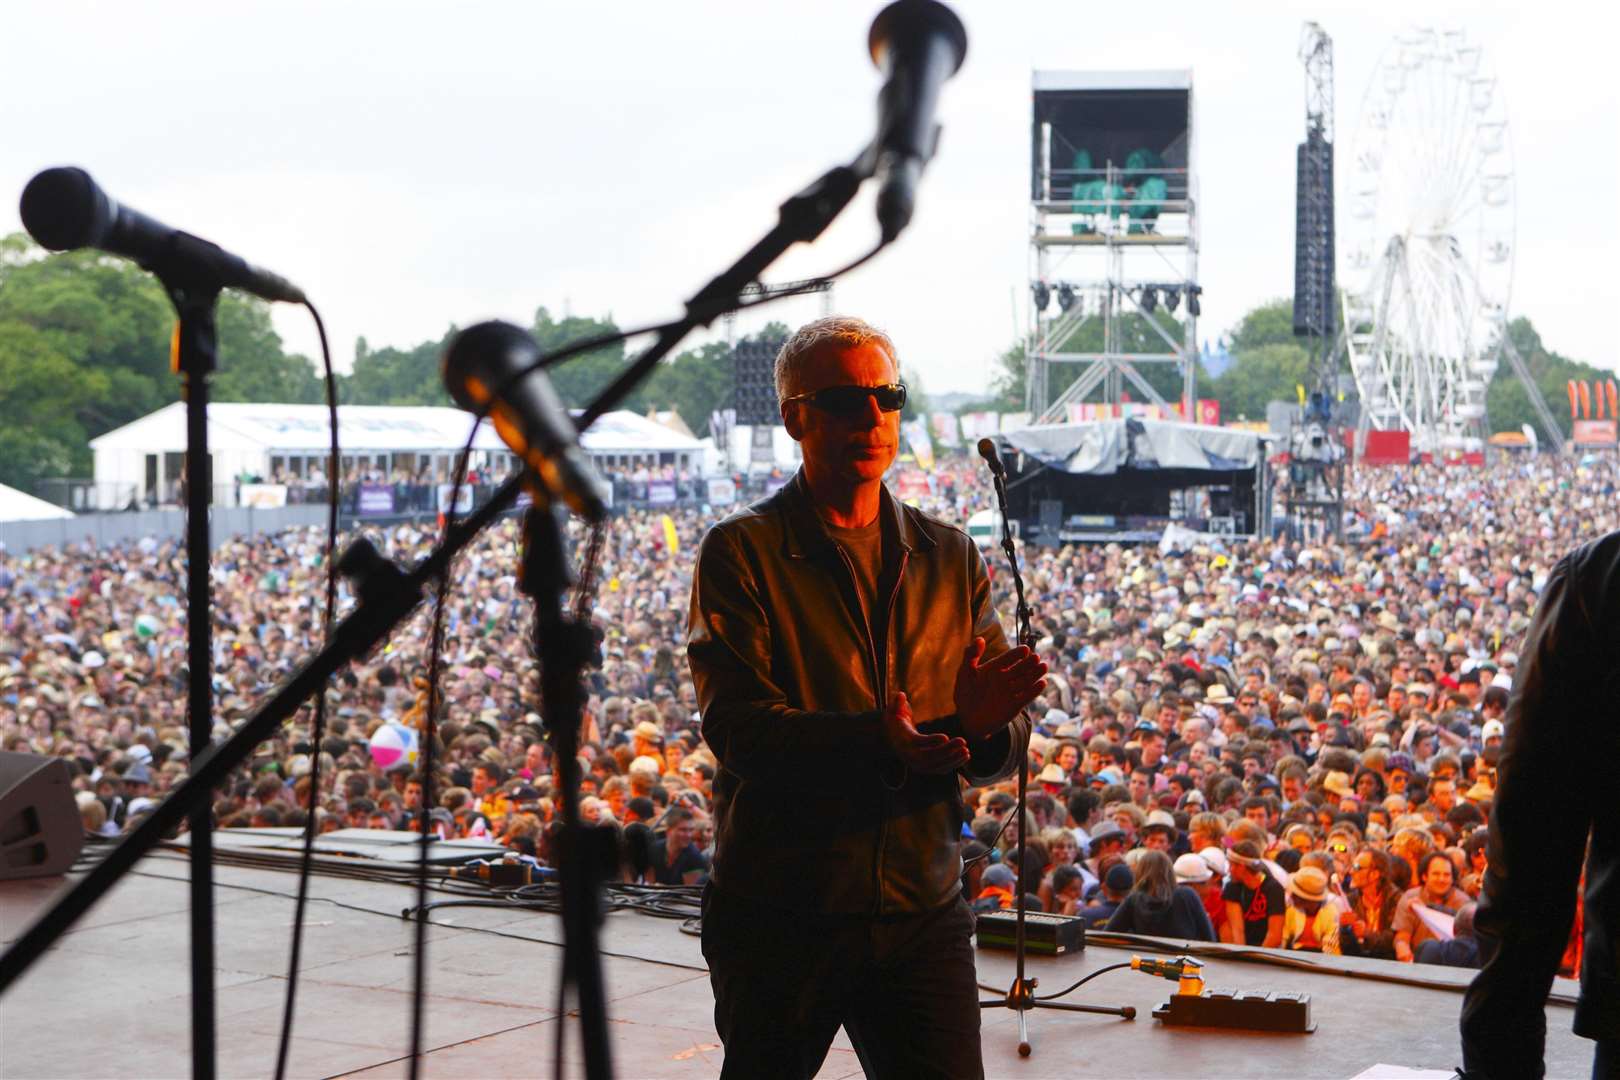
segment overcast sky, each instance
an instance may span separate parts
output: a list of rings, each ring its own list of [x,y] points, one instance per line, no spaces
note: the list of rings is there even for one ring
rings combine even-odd
[[[776,204],[871,137],[879,77],[864,52],[874,2],[409,2],[51,3],[7,4],[0,25],[7,47],[0,80],[0,233],[20,228],[15,199],[32,173],[51,164],[83,164],[113,196],[166,222],[210,238],[300,283],[324,311],[341,368],[351,363],[355,338],[404,347],[487,316],[527,322],[538,305],[635,323],[662,319],[773,223]],[[1030,69],[1192,68],[1203,214],[1201,339],[1213,339],[1256,303],[1292,291],[1294,147],[1303,134],[1303,75],[1296,53],[1302,18],[1317,18],[1336,40],[1339,145],[1351,142],[1367,84],[1391,37],[1411,23],[1466,29],[1505,93],[1516,163],[1518,244],[1512,312],[1530,316],[1554,350],[1614,368],[1620,243],[1620,82],[1614,77],[1614,10],[1594,3],[1165,3],[1121,5],[960,0],[970,39],[968,61],[942,99],[943,145],[925,180],[916,219],[900,242],[837,288],[837,307],[888,327],[929,391],[983,390],[994,359],[1026,322]],[[777,279],[804,277],[843,262],[875,237],[870,198],[862,198],[814,248],[797,250],[777,266]],[[773,316],[793,324],[820,314],[820,300],[793,300],[739,323],[747,331]],[[276,319],[291,348],[315,355],[306,316],[287,308]]]

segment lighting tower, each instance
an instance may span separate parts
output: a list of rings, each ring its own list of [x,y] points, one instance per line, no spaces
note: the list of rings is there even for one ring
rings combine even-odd
[[[1286,503],[1290,521],[1308,534],[1339,536],[1342,528],[1344,451],[1338,395],[1333,162],[1333,41],[1316,22],[1305,23],[1298,52],[1305,69],[1306,137],[1297,147],[1295,269],[1292,328],[1310,354],[1301,413],[1290,429]]]
[[[1202,309],[1197,274],[1198,231],[1191,74],[1190,70],[1106,72],[1034,71],[1033,82],[1030,239],[1032,316],[1026,355],[1026,407],[1038,423],[1066,422],[1084,402],[1117,405],[1128,397],[1194,419],[1194,379],[1198,357],[1196,323]],[[1180,374],[1180,388],[1166,399],[1139,370],[1146,364],[1173,364]],[[1182,326],[1162,325],[1152,316],[1160,308],[1181,315]]]

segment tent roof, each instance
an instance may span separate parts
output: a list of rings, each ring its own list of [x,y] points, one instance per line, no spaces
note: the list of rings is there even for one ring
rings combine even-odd
[[[339,407],[339,439],[344,452],[398,451],[403,452],[454,451],[465,445],[471,422],[470,414],[456,408],[423,406],[346,406]],[[213,450],[323,453],[329,446],[327,409],[323,405],[240,403],[211,403],[209,407],[209,442]],[[631,412],[620,410],[603,415],[580,440],[587,453],[680,451],[697,451],[698,441]],[[177,402],[89,441],[93,450],[136,450],[145,453],[186,450],[185,405]],[[475,440],[474,449],[499,450],[505,446],[489,425],[482,426]]]
[[[1175,469],[1223,472],[1254,468],[1264,455],[1264,437],[1256,433],[1203,425],[1149,419],[1129,418],[1080,423],[1034,426],[1002,434],[1002,442],[1048,466],[1072,474],[1103,476],[1130,469]]]
[[[69,519],[75,516],[71,511],[0,483],[0,522],[10,522]]]

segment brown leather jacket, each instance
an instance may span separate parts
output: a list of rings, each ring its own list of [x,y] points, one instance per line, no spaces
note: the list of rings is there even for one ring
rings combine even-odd
[[[790,910],[875,915],[923,912],[951,903],[960,892],[958,843],[964,814],[957,775],[912,775],[889,752],[880,730],[881,705],[894,692],[906,692],[919,728],[961,733],[954,709],[954,680],[965,648],[975,635],[985,637],[989,656],[1009,647],[992,608],[984,560],[965,533],[882,494],[885,548],[898,558],[898,575],[890,567],[886,642],[872,642],[860,609],[852,567],[813,509],[802,471],[785,488],[713,527],[700,545],[690,604],[688,656],[702,712],[702,733],[721,763],[713,785],[717,844],[712,879],[718,888]],[[963,773],[978,784],[1010,773],[1028,745],[1029,723],[1021,716],[1009,729],[971,746],[972,758]]]
[[[1614,770],[1620,759],[1620,532],[1613,532],[1570,553],[1552,570],[1524,641],[1509,703],[1497,794],[1490,815],[1487,869],[1475,924],[1485,964],[1466,995],[1460,1025],[1468,1077],[1536,1077],[1542,1075],[1545,1029],[1544,1003],[1569,938],[1583,858],[1587,867],[1580,999],[1572,1025],[1577,1035],[1620,1043],[1620,804],[1615,793]]]

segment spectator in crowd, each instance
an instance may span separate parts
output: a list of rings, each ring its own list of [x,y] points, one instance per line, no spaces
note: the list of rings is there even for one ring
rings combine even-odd
[[[1108,868],[1102,877],[1098,898],[1080,910],[1078,914],[1085,921],[1088,928],[1096,929],[1107,925],[1133,889],[1135,878],[1131,868],[1120,860]]]
[[[1196,892],[1175,879],[1170,858],[1161,849],[1149,848],[1137,858],[1132,889],[1106,923],[1107,930],[1197,941],[1216,941],[1215,931]]]
[[[1397,959],[1407,963],[1415,960],[1414,950],[1424,942],[1444,935],[1437,925],[1450,919],[1436,920],[1433,916],[1453,917],[1469,900],[1468,896],[1454,885],[1455,869],[1451,859],[1443,852],[1429,852],[1418,866],[1418,884],[1407,890],[1400,898],[1392,924],[1395,933],[1394,946]]]
[[[1269,947],[1281,946],[1286,903],[1284,890],[1262,860],[1260,844],[1252,840],[1243,840],[1234,844],[1227,854],[1231,874],[1223,893],[1226,911],[1226,922],[1222,940],[1230,943]]]

